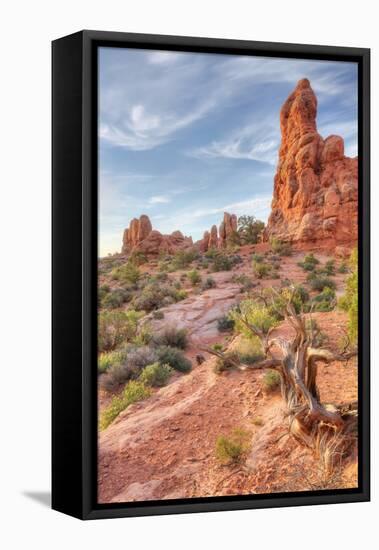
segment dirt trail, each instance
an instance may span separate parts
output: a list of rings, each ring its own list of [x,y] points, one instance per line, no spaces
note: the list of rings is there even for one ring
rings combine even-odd
[[[264,395],[261,389],[261,379],[264,373],[249,371],[230,371],[217,376],[214,372],[215,358],[209,357],[198,367],[193,361],[193,370],[187,375],[176,374],[167,386],[157,391],[147,400],[130,406],[104,431],[99,433],[99,502],[117,502],[139,500],[151,500],[312,489],[312,483],[304,473],[317,471],[317,460],[312,453],[287,436],[287,426],[281,398],[278,394]],[[231,282],[231,273],[218,273],[214,275],[218,286],[201,294],[193,294],[181,302],[162,309],[165,319],[152,321],[155,329],[172,324],[178,328],[185,327],[190,335],[190,357],[202,345],[224,339],[217,330],[217,319],[241,298],[239,285]],[[337,402],[355,398],[357,391],[357,370],[355,364],[347,366],[337,362],[319,369],[320,390],[323,400]],[[228,434],[237,426],[251,433],[252,449],[244,466],[231,467],[220,464],[215,457],[215,443],[220,434]],[[342,312],[315,313],[318,324],[328,334],[329,347],[335,347],[340,337],[340,328],[347,320]],[[301,283],[305,274],[296,264],[299,258],[293,257],[284,261],[281,269],[290,278]],[[347,482],[354,486],[357,471],[352,464],[351,477]],[[276,330],[285,336],[290,329],[284,324]],[[248,266],[241,266],[238,272],[244,272]],[[337,279],[338,290],[342,283]]]

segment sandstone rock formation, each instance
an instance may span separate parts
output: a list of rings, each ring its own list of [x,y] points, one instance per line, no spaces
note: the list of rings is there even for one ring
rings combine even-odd
[[[227,244],[228,239],[237,229],[237,217],[236,215],[225,212],[218,231],[216,224],[212,226],[210,231],[205,231],[202,240],[197,243],[199,245],[200,251],[205,252],[212,248],[225,248]]]
[[[237,216],[234,214],[230,215],[230,214],[224,211],[224,216],[219,228],[219,247],[222,248],[226,247],[229,238],[233,233],[237,231]]]
[[[299,82],[282,107],[280,117],[282,139],[279,154],[279,161],[275,178],[271,213],[265,233],[266,240],[273,236],[283,240],[301,244],[312,242],[322,246],[332,246],[341,245],[350,246],[356,242],[358,237],[358,159],[344,157],[344,141],[340,136],[332,135],[324,139],[318,134],[316,124],[317,100],[308,80],[304,79]]]
[[[130,221],[129,228],[125,229],[123,236],[122,254],[127,255],[133,252],[140,252],[148,256],[154,256],[163,253],[172,254],[180,250],[193,246],[193,242],[191,237],[186,237],[179,231],[175,231],[170,235],[164,235],[158,231],[152,229],[151,221],[147,215],[141,215],[139,219],[135,218]]]

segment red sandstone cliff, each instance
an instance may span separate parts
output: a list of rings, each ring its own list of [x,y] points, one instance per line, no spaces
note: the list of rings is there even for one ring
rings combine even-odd
[[[318,134],[316,124],[317,100],[308,80],[304,79],[299,81],[295,89],[283,105],[280,114],[280,122],[282,139],[279,154],[279,161],[275,178],[271,213],[265,233],[265,239],[275,236],[283,240],[299,243],[311,242],[327,246],[345,245],[350,246],[356,242],[358,237],[358,159],[344,157],[344,143],[341,137],[332,135],[324,139]]]

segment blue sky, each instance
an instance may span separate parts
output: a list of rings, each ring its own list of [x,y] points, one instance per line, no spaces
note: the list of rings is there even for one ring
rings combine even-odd
[[[197,240],[214,223],[219,224],[225,210],[238,215],[249,214],[266,221],[270,211],[273,183],[280,141],[279,112],[282,104],[301,78],[309,78],[318,99],[318,129],[323,138],[335,133],[345,138],[345,153],[349,156],[357,155],[357,66],[353,63],[159,51],[116,48],[99,48],[99,256],[120,251],[123,231],[132,218],[147,213],[154,228],[166,234],[178,229]]]

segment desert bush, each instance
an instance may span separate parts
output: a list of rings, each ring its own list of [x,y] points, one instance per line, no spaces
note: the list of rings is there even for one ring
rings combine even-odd
[[[281,381],[279,373],[277,371],[270,369],[268,369],[264,374],[262,380],[262,389],[267,393],[276,391],[280,386]]]
[[[299,262],[298,265],[307,271],[313,271],[320,262],[319,261],[312,253],[305,255],[303,262]]]
[[[328,276],[331,276],[335,275],[335,261],[333,260],[328,260],[325,264],[322,269],[322,273]]]
[[[101,307],[102,303],[102,302],[107,295],[110,291],[110,289],[109,285],[103,285],[98,288],[98,306]]]
[[[229,315],[235,322],[235,330],[248,338],[254,337],[251,331],[246,326],[243,320],[247,320],[247,323],[257,328],[265,334],[267,334],[270,328],[277,326],[278,321],[265,304],[252,299],[248,299],[241,302],[238,308],[231,311]]]
[[[263,262],[264,260],[264,256],[262,254],[254,253],[251,255],[251,259],[252,263],[256,262],[257,263]]]
[[[129,259],[130,262],[137,266],[139,266],[147,262],[147,257],[140,251],[133,251],[130,256]]]
[[[152,312],[152,315],[153,319],[160,320],[164,318],[164,312],[157,310],[156,310]]]
[[[100,416],[100,430],[106,429],[115,419],[120,413],[133,403],[143,400],[150,396],[151,390],[145,386],[145,384],[139,381],[130,381],[126,386],[122,394],[113,398],[109,406],[104,409]]]
[[[249,338],[244,337],[240,339],[240,340],[235,348],[240,362],[246,364],[253,364],[264,359],[264,354],[261,342],[259,338],[253,336]]]
[[[160,387],[165,385],[172,374],[173,370],[168,364],[163,364],[156,362],[147,366],[142,370],[139,380],[147,386]]]
[[[125,283],[136,284],[141,277],[141,273],[137,265],[130,261],[127,262],[127,263],[117,268],[112,271],[112,278],[121,282]]]
[[[171,264],[175,271],[179,269],[183,269],[187,267],[198,257],[198,252],[194,249],[190,249],[186,250],[181,250],[176,252],[172,260]]]
[[[356,248],[352,253],[350,259],[350,267],[352,271],[351,275],[347,278],[345,294],[339,300],[338,304],[341,309],[347,312],[349,317],[348,330],[351,340],[355,343],[358,337],[358,251]]]
[[[123,353],[119,351],[112,351],[110,352],[104,352],[99,355],[98,360],[98,374],[106,373],[110,369],[116,365],[120,364],[123,359]]]
[[[154,335],[153,341],[156,346],[168,346],[175,347],[181,349],[186,349],[188,342],[187,331],[184,329],[178,329],[174,327],[167,327],[158,334]]]
[[[219,254],[214,258],[213,263],[213,270],[216,272],[225,271],[229,271],[232,269],[233,265],[231,259],[227,256],[223,254]]]
[[[239,274],[241,275],[233,275],[232,280],[232,282],[239,284],[241,287],[241,293],[246,292],[255,287],[256,283],[253,282],[251,278],[244,274]]]
[[[98,346],[99,352],[108,351],[112,351],[123,343],[129,341],[136,336],[138,329],[138,322],[142,315],[135,311],[130,310],[126,312],[112,312],[108,311],[100,312],[98,319]]]
[[[167,364],[177,371],[181,372],[186,373],[190,371],[192,367],[191,363],[183,354],[179,349],[168,346],[162,346],[157,349],[157,353],[158,361],[163,364]]]
[[[316,274],[318,275],[316,275],[310,278],[309,279],[309,283],[312,290],[317,291],[322,291],[326,288],[329,288],[333,290],[337,287],[336,286],[335,282],[331,279],[325,276]]]
[[[219,332],[225,332],[230,331],[234,329],[234,324],[235,324],[234,320],[229,317],[229,315],[225,315],[223,316],[217,320],[217,327]]]
[[[101,302],[101,306],[105,308],[112,309],[120,307],[125,303],[130,301],[132,297],[132,293],[125,289],[116,289],[107,293],[103,298]]]
[[[201,287],[203,291],[214,288],[216,287],[216,283],[213,277],[207,277],[205,281],[204,280]]]
[[[270,240],[271,249],[275,254],[279,254],[281,256],[290,256],[292,252],[290,244],[282,241],[280,240],[276,237],[272,237]]]
[[[313,303],[313,310],[322,312],[329,311],[333,310],[336,304],[336,295],[334,290],[329,287],[324,287],[321,293],[314,297],[312,301]]]
[[[202,278],[198,270],[197,269],[191,270],[193,271],[188,272],[188,277],[190,281],[193,286],[198,284],[201,282]]]
[[[264,228],[264,223],[253,216],[249,216],[245,215],[238,218],[238,233],[240,237],[240,242],[244,244],[257,244],[260,235]]]
[[[212,248],[214,247],[210,248],[205,252],[204,256],[209,259],[213,259],[216,258],[219,254],[219,252],[217,248]]]
[[[267,277],[271,274],[272,270],[272,266],[270,264],[263,262],[258,262],[254,261],[253,264],[253,269],[255,276],[259,279],[261,279]]]
[[[346,262],[342,262],[338,268],[337,270],[339,274],[344,274],[348,272],[348,264],[347,266]]]
[[[250,435],[247,431],[240,428],[235,428],[229,436],[220,435],[216,441],[216,446],[215,450],[217,459],[224,463],[240,462],[250,449]]]
[[[121,385],[129,380],[137,378],[140,374],[143,368],[156,362],[158,357],[156,350],[148,346],[140,346],[130,345],[120,350],[118,358],[101,379],[101,388],[107,391],[115,391]]]
[[[288,284],[283,286],[279,291],[275,292],[269,288],[263,290],[263,296],[267,301],[267,307],[269,312],[276,320],[284,320],[283,311],[286,303],[290,300],[295,309],[296,313],[306,312],[309,311],[309,304],[308,302],[310,298],[309,294],[303,285],[294,285],[288,282]]]
[[[184,299],[187,295],[185,291],[181,289],[178,290],[173,284],[163,284],[153,281],[149,281],[140,293],[139,295],[134,296],[132,303],[134,308],[138,311],[142,311],[149,312],[171,304]]]

